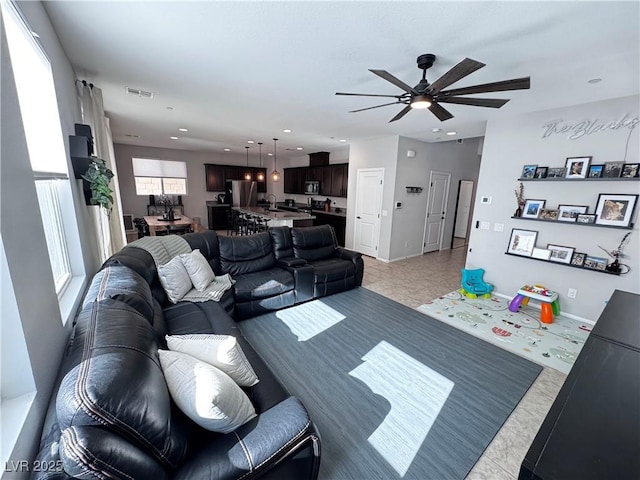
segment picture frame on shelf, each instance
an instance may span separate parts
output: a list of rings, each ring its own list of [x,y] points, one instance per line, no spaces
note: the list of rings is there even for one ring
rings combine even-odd
[[[566,162],[566,169],[565,178],[586,178],[589,169],[589,165],[592,157],[590,156],[586,156],[582,157],[567,157]]]
[[[620,227],[630,227],[639,194],[608,194],[600,193],[595,212],[597,216],[594,224]]]
[[[547,174],[547,178],[564,178],[565,174],[565,168],[563,167],[551,167],[553,168],[549,168]]]
[[[552,244],[547,244],[547,249],[551,252],[549,260],[550,261],[559,263],[570,264],[572,259],[573,254],[575,250],[575,247],[570,247]]]
[[[584,260],[583,268],[601,271],[605,271],[608,263],[608,259],[601,257],[595,257],[587,255]]]
[[[574,205],[564,205],[562,204],[557,207],[559,212],[557,220],[565,222],[576,222],[578,214],[586,214],[588,211],[588,206]]]
[[[571,259],[571,263],[570,264],[574,266],[581,267],[584,265],[584,262],[587,255],[586,253],[574,252]]]
[[[596,214],[579,214],[576,219],[577,224],[578,223],[587,224],[595,224],[595,223],[597,216]]]
[[[522,213],[522,218],[538,218],[540,211],[545,205],[545,200],[541,200],[527,199]]]
[[[603,174],[604,166],[604,164],[598,164],[594,165],[590,165],[588,173],[588,178],[602,178]]]
[[[511,234],[508,247],[507,252],[511,254],[530,257],[532,254],[537,238],[538,232],[536,231],[513,228]]]
[[[534,178],[538,179],[541,178],[546,178],[547,176],[548,171],[548,167],[537,167],[534,176]]]
[[[602,176],[604,178],[619,178],[622,171],[623,162],[607,162],[604,164],[604,168]]]
[[[625,163],[622,167],[621,178],[634,178],[639,176],[640,167],[640,163]]]
[[[522,179],[530,179],[534,178],[536,172],[537,166],[538,165],[525,165],[523,168],[521,176]]]
[[[558,218],[559,211],[556,209],[547,209],[543,208],[541,210],[538,218],[542,220],[549,221],[556,221]]]
[[[532,252],[532,258],[535,258],[543,260],[549,260],[551,253],[551,251],[547,249],[535,247]]]

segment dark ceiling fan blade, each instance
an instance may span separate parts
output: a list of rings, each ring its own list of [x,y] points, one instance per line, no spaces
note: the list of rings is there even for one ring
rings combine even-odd
[[[390,123],[400,119],[410,111],[412,110],[412,107],[409,105],[407,105],[404,109],[400,111],[397,115],[392,118],[389,122]]]
[[[369,71],[397,86],[408,93],[412,93],[417,94],[418,92],[413,89],[413,88],[402,81],[385,70],[381,70],[369,69]]]
[[[392,95],[374,94],[370,94],[352,93],[348,93],[336,92],[335,95],[357,96],[381,97],[398,98],[399,98],[403,95]]]
[[[479,98],[457,97],[445,97],[436,101],[443,103],[460,104],[465,105],[485,107],[496,108],[500,108],[510,100],[508,99],[489,99]]]
[[[429,86],[429,91],[433,94],[440,92],[441,90],[467,76],[477,70],[485,66],[485,64],[468,58],[465,58]]]
[[[472,94],[493,92],[500,91],[517,90],[530,89],[530,77],[523,77],[521,78],[508,80],[478,85],[443,91],[439,92],[440,97]],[[443,101],[440,98],[439,101]]]
[[[372,109],[382,107],[396,104],[400,103],[404,103],[400,101],[395,101],[397,102],[393,102],[385,104],[369,107],[355,110],[348,112],[350,113],[354,113]]]
[[[433,102],[431,106],[427,108],[441,121],[444,121],[454,117],[453,116],[448,110],[447,110],[441,106],[437,103]]]

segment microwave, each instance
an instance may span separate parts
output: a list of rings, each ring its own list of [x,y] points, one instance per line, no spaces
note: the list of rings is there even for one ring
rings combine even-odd
[[[305,181],[305,188],[304,190],[305,194],[310,195],[315,195],[319,194],[319,190],[320,182],[316,180],[307,180],[309,181]]]

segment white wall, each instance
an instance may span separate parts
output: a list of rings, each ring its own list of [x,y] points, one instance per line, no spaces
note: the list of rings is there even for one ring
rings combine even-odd
[[[1,279],[12,283],[37,390],[36,397],[11,457],[15,460],[32,459],[39,444],[41,426],[71,326],[71,321],[63,326],[60,316],[57,298],[50,272],[48,254],[42,225],[39,219],[39,208],[23,130],[15,87],[3,30],[1,57],[1,137],[1,150],[2,166],[0,184],[1,231],[10,277]],[[65,144],[68,149],[67,136],[74,133],[73,124],[81,121],[75,94],[74,73],[40,2],[20,2],[20,6],[31,26],[38,34],[41,42],[51,60]],[[78,219],[85,271],[91,276],[99,264],[96,238],[93,234],[89,208],[85,206],[79,181],[72,180],[73,196]]]
[[[487,128],[473,220],[490,222],[491,230],[472,229],[467,260],[467,268],[486,268],[486,280],[494,284],[497,292],[511,296],[525,283],[539,283],[560,293],[561,310],[595,321],[615,288],[638,293],[640,286],[640,246],[637,223],[639,206],[637,206],[634,220],[636,224],[623,263],[631,265],[631,273],[620,277],[505,255],[512,227],[539,231],[537,245],[543,247],[550,243],[573,247],[578,251],[601,257],[606,256],[598,246],[611,250],[617,247],[626,230],[527,221],[510,219],[517,207],[514,194],[524,164],[557,167],[565,166],[566,157],[593,156],[593,165],[611,161],[639,162],[638,125],[632,130],[628,128],[608,129],[570,139],[571,132],[557,133],[543,139],[544,125],[555,119],[561,119],[564,124],[576,125],[587,121],[609,122],[638,117],[639,96],[634,96],[534,113],[490,122]],[[599,193],[639,193],[640,182],[524,182],[525,197],[546,200],[546,207],[555,208],[559,204],[589,205],[589,212],[594,212]],[[569,287],[578,289],[578,296],[572,300],[566,296]],[[479,204],[479,196],[492,196],[492,204]],[[495,223],[504,224],[504,232],[493,231]]]
[[[438,143],[428,143],[403,137],[400,137],[398,148],[398,160],[393,207],[398,200],[403,203],[402,209],[394,209],[390,253],[390,259],[395,260],[422,254],[424,229],[431,171],[448,172],[451,176],[442,245],[443,250],[449,248],[454,226],[454,219],[459,180],[471,180],[476,185],[480,166],[480,158],[478,152],[480,138],[466,139],[461,144],[454,141]],[[424,187],[421,193],[407,193],[406,186]],[[411,158],[407,157],[407,150],[415,151],[415,157]]]

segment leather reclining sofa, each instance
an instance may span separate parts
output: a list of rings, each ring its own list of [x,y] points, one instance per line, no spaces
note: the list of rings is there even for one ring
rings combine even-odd
[[[360,254],[337,247],[332,226],[302,228],[276,227],[267,232],[243,237],[219,237],[212,231],[183,235],[193,250],[199,248],[217,275],[230,273],[236,283],[219,301],[170,303],[159,281],[154,261],[148,252],[139,248],[127,246],[107,260],[90,284],[74,326],[45,421],[37,461],[51,467],[32,474],[34,479],[142,479],[217,480],[262,478],[300,480],[317,478],[320,460],[320,436],[302,403],[288,392],[240,332],[238,320],[359,286],[362,282],[363,264]],[[171,400],[158,357],[158,349],[166,349],[165,336],[196,333],[234,335],[260,381],[253,387],[242,387],[256,409],[257,416],[232,432],[225,434],[204,430],[184,415]]]

